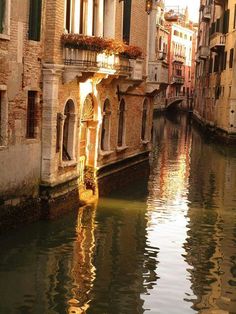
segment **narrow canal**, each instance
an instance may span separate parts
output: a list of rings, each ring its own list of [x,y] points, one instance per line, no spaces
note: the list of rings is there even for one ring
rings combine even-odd
[[[185,115],[156,117],[154,124],[153,135],[154,148],[150,160],[150,178],[142,177],[131,186],[106,198],[100,199],[97,207],[78,211],[53,222],[39,222],[13,232],[6,239],[0,238],[0,314],[18,313],[51,314],[61,313],[130,314],[146,313],[159,314],[181,314],[190,313],[213,314],[236,314],[236,148],[227,148],[206,141]]]

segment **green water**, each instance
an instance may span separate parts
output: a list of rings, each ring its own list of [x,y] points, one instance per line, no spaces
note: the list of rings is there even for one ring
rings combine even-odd
[[[132,185],[105,198],[100,199],[97,208],[89,208],[69,214],[58,220],[51,222],[39,222],[13,232],[6,238],[0,238],[0,314],[20,313],[25,314],[31,313],[44,314],[66,313],[131,314],[141,313],[164,314],[183,314],[187,313],[218,314],[236,313],[236,148],[226,148],[205,140],[184,116],[160,117],[155,119],[153,131],[154,148],[150,158],[150,178],[141,178]]]

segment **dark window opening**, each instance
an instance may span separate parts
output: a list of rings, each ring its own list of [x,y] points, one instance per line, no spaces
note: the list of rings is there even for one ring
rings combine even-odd
[[[119,112],[119,116],[118,133],[118,143],[117,141],[118,146],[122,146],[123,142],[124,130],[124,121],[125,107],[125,103],[123,99],[122,98],[120,105]]]
[[[233,66],[233,62],[234,52],[234,48],[231,48],[230,51],[229,66],[229,68],[232,68]]]
[[[40,41],[41,22],[41,14],[42,4],[42,0],[30,0],[30,4],[29,23],[29,32],[28,36],[29,40]]]
[[[147,111],[148,107],[147,105],[147,101],[146,99],[143,106],[142,121],[142,126],[141,135],[141,139],[144,140],[146,139],[146,134],[147,118]]]
[[[5,22],[4,24],[5,18],[6,2],[6,0],[0,0],[0,33],[3,33],[4,31],[4,26]]]
[[[36,98],[37,92],[33,91],[28,91],[28,97],[27,116],[27,126],[26,137],[29,138],[35,138],[36,117]]]
[[[110,110],[110,104],[108,99],[107,98],[104,104],[103,113],[102,127],[101,132],[101,149],[104,150],[108,150],[109,148],[109,142],[108,144],[109,136],[109,126],[110,120],[109,122]]]
[[[123,40],[127,43],[129,43],[130,39],[130,33],[131,15],[131,0],[124,0],[123,8]]]

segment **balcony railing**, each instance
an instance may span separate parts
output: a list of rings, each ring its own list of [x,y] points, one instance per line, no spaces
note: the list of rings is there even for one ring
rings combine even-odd
[[[173,55],[172,63],[173,62],[177,62],[184,63],[185,61],[185,56],[176,54],[177,55]]]
[[[184,84],[184,77],[182,76],[173,75],[171,81],[172,84]]]
[[[99,53],[95,51],[87,50],[82,50],[78,48],[63,48],[63,52],[64,64],[67,66],[66,69],[68,81],[76,72],[84,73],[83,72],[97,73],[101,73],[113,75],[118,75],[125,76],[133,80],[143,80],[143,59],[129,59],[121,56],[117,54],[113,54]]]
[[[148,67],[148,82],[154,84],[168,84],[168,66],[164,65],[162,61],[152,61],[154,62],[149,62]]]
[[[64,48],[63,54],[64,58],[64,65],[72,65],[77,67],[78,71],[85,72],[101,72],[113,74],[117,72],[126,74],[130,74],[132,69],[130,65],[129,59],[120,57],[119,55],[111,54],[99,53],[95,51],[87,50],[83,50],[76,48]]]
[[[205,21],[210,21],[211,17],[211,5],[206,5],[203,10],[202,19]]]
[[[226,38],[225,34],[219,33],[213,33],[215,34],[211,36],[210,41],[210,49],[213,50],[217,50],[221,48],[225,48]]]
[[[209,57],[210,53],[210,48],[207,46],[200,46],[198,52],[198,57],[201,59],[207,59]]]

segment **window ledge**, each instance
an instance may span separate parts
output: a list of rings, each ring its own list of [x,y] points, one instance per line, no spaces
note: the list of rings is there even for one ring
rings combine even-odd
[[[100,150],[99,155],[103,157],[105,157],[110,155],[115,151],[110,150],[104,151],[106,150]]]
[[[116,148],[117,153],[118,152],[122,152],[125,151],[128,147],[129,146],[120,146]]]
[[[150,141],[148,140],[141,140],[141,144],[146,145],[150,143]]]
[[[0,39],[1,39],[9,41],[10,39],[10,35],[6,34],[0,33]]]
[[[77,165],[77,161],[74,159],[75,160],[66,161],[62,161],[60,165],[60,168],[64,168],[72,166],[76,166]]]
[[[38,143],[41,141],[37,138],[26,138],[26,144],[31,144]]]
[[[7,149],[7,145],[0,145],[0,151]]]

